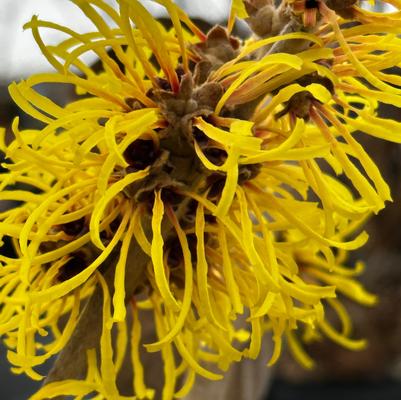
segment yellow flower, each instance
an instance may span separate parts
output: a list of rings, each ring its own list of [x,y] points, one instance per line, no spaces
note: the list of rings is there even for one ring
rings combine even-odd
[[[379,102],[401,106],[400,78],[386,71],[401,62],[400,11],[391,16],[369,13],[352,4],[353,17],[362,23],[346,28],[326,3],[318,1],[315,24],[301,16],[298,2],[282,2],[276,20],[295,26],[308,25],[308,31],[273,31],[242,41],[230,35],[235,16],[248,18],[252,27],[270,1],[234,2],[228,30],[216,26],[205,36],[171,0],[155,0],[169,12],[172,28],[167,30],[136,0],[117,0],[117,10],[101,0],[73,0],[98,29],[84,35],[34,16],[27,26],[56,73],[35,75],[10,87],[10,94],[22,110],[43,123],[43,129],[19,131],[17,118],[12,125],[15,138],[9,145],[0,140],[8,171],[1,175],[0,199],[19,203],[0,214],[1,239],[13,242],[15,257],[0,256],[0,328],[14,372],[42,379],[36,368],[54,355],[71,347],[77,331],[81,331],[96,296],[100,296],[97,341],[83,345],[86,373],[46,384],[32,399],[71,395],[81,398],[95,391],[97,398],[124,399],[116,382],[127,353],[133,367],[132,390],[137,399],[153,398],[141,360],[141,348],[160,353],[164,367],[162,399],[185,397],[198,375],[218,381],[233,362],[258,357],[265,332],[272,331],[274,348],[270,366],[279,358],[284,337],[296,359],[307,368],[314,364],[300,344],[323,335],[350,349],[362,349],[366,341],[352,338],[350,318],[340,300],[343,295],[365,305],[373,305],[376,297],[366,292],[356,280],[364,266],[345,267],[347,252],[365,244],[368,235],[360,230],[370,213],[377,213],[392,197],[377,167],[353,135],[357,131],[401,143],[400,123],[377,116]],[[62,107],[35,91],[35,86],[42,83],[70,84],[76,89],[78,99]],[[39,28],[57,29],[68,36],[58,46],[47,46],[40,37]],[[151,313],[157,342],[145,344],[140,336],[144,317]],[[101,71],[95,71],[79,57],[88,52],[94,52],[101,62]],[[326,307],[332,308],[343,325],[338,331],[325,316]],[[106,24],[99,9],[113,21],[113,28]],[[390,2],[400,9],[399,1]]]

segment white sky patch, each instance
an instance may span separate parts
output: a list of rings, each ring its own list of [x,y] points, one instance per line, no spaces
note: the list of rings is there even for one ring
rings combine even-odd
[[[79,32],[86,32],[94,29],[93,25],[83,14],[79,8],[72,3],[66,0],[0,0],[0,76],[2,80],[18,79],[36,72],[40,72],[53,70],[41,53],[33,38],[30,30],[23,30],[23,25],[31,19],[33,15],[37,15],[39,19],[51,21],[68,27]],[[50,29],[40,28],[40,32],[43,39],[46,44],[54,45],[69,37],[57,31]]]
[[[371,5],[370,2],[366,1],[363,1],[362,3],[362,7],[371,10],[387,12],[392,12],[396,11],[396,8],[393,6],[382,1],[376,1],[374,5]]]
[[[22,26],[31,19],[32,15],[38,15],[40,19],[51,21],[68,27],[80,33],[88,32],[94,29],[93,25],[83,14],[79,8],[68,0],[0,0],[0,81],[6,82],[14,79],[18,80],[34,73],[52,71],[51,67],[41,53],[32,36],[30,30],[23,31]],[[229,0],[177,0],[177,4],[185,8],[190,15],[194,17],[206,19],[212,23],[227,19]],[[68,36],[54,30],[41,28],[40,32],[46,44],[57,44]],[[148,0],[143,0],[144,5],[156,16],[167,16],[163,7]],[[92,53],[88,53],[82,58],[89,63],[97,57]],[[113,6],[117,3],[113,0],[106,1]]]
[[[40,19],[51,21],[64,25],[78,32],[83,33],[93,30],[94,26],[83,14],[80,9],[68,0],[0,0],[0,81],[6,82],[14,79],[18,80],[37,72],[51,71],[52,67],[48,63],[39,50],[29,30],[23,31],[22,26],[31,19],[32,15],[38,15]],[[191,17],[203,19],[213,24],[227,19],[231,0],[176,0],[176,3],[185,9]],[[54,45],[67,37],[61,33],[50,29],[40,29],[41,34],[45,43]],[[143,4],[156,16],[166,16],[165,8],[149,0],[142,0]],[[92,52],[83,55],[83,60],[90,62],[97,58]],[[390,12],[394,7],[378,1],[377,5],[385,5],[385,11]],[[115,5],[115,0],[107,0],[108,4]],[[368,1],[363,2],[368,7]]]

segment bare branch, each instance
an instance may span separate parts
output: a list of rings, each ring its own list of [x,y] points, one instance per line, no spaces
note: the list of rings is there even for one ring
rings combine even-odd
[[[102,330],[102,321],[103,297],[101,288],[98,286],[84,308],[82,312],[76,328],[68,343],[61,352],[44,382],[45,385],[52,382],[68,379],[85,379],[87,368],[87,350],[99,344]],[[149,260],[149,256],[143,252],[140,246],[133,240],[130,252],[127,259],[125,284],[126,296],[127,300],[131,298],[135,290],[141,282],[144,271]],[[112,294],[114,285],[114,267],[117,258],[117,254],[113,254],[107,261],[109,267],[104,276]]]

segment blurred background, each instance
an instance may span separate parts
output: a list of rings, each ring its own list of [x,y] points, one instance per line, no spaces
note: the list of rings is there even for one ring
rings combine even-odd
[[[401,189],[401,146],[373,139],[361,134],[358,140],[362,141],[379,166],[392,189],[394,202],[370,222],[368,228],[371,238],[364,250],[353,255],[353,259],[364,259],[368,268],[362,279],[367,288],[379,295],[380,303],[375,309],[366,309],[350,303],[348,307],[355,323],[355,337],[366,337],[370,344],[367,350],[360,352],[350,352],[326,340],[308,347],[308,352],[316,359],[317,367],[314,371],[304,371],[288,355],[284,356],[275,370],[272,384],[265,400],[318,400],[324,396],[325,400],[337,399],[354,400],[401,400]],[[22,26],[35,14],[41,18],[66,25],[75,30],[82,32],[93,30],[91,23],[81,14],[79,9],[67,0],[0,0],[0,126],[9,126],[13,118],[19,114],[22,126],[33,126],[34,122],[16,108],[9,97],[7,87],[11,81],[22,79],[34,73],[52,71],[37,47],[29,31],[23,31]],[[10,373],[4,348],[0,347],[0,380],[2,387],[0,399],[9,400],[26,400],[39,385],[23,377]],[[230,0],[175,0],[204,27],[224,21],[227,17]],[[74,94],[65,85],[40,88],[60,104],[66,103]],[[380,108],[381,115],[401,121],[400,110],[389,106]],[[43,30],[43,36],[47,44],[54,44],[64,37],[55,31]],[[163,17],[163,9],[149,1],[143,1],[156,16]],[[391,9],[382,2],[376,2],[376,8]],[[89,55],[88,62],[96,61]]]

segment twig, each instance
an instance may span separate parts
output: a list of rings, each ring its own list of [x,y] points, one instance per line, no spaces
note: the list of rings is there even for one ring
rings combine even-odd
[[[102,329],[102,321],[103,297],[101,288],[98,286],[84,308],[82,312],[74,332],[67,344],[58,356],[43,385],[53,382],[68,379],[85,379],[87,368],[87,350],[98,346],[100,340]],[[141,282],[144,271],[149,260],[149,256],[143,252],[140,246],[133,240],[130,253],[129,253],[126,266],[126,277],[125,282],[126,300],[131,298],[135,290]],[[116,261],[117,255],[112,255],[107,261],[110,266],[104,276],[112,294],[114,283],[114,266]]]

